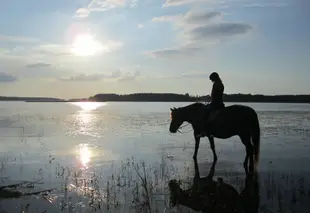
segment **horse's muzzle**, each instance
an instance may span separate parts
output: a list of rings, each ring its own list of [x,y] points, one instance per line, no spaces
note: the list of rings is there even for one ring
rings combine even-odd
[[[177,131],[177,129],[174,129],[170,127],[169,130],[171,133],[176,133]]]

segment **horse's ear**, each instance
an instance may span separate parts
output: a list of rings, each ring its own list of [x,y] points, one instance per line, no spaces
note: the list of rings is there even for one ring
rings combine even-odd
[[[170,108],[171,111],[174,111],[172,110],[174,109]]]

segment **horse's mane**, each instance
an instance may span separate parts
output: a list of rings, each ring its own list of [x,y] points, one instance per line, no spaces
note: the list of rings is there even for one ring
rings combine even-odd
[[[183,107],[178,108],[181,109],[189,109],[198,107],[202,107],[206,105],[200,102],[196,102],[194,103],[193,103]]]

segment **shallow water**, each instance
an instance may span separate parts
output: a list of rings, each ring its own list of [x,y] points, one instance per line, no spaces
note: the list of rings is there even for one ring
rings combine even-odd
[[[98,178],[98,190],[105,199],[109,199],[111,192],[107,194],[107,189],[119,190],[116,194],[124,196],[124,188],[131,190],[132,186],[115,189],[116,183],[114,179],[117,175],[124,181],[129,174],[136,173],[136,166],[142,159],[152,171],[147,172],[151,180],[156,182],[154,189],[165,195],[156,195],[160,201],[156,204],[161,212],[166,205],[167,195],[167,181],[173,178],[185,179],[189,180],[193,174],[193,164],[192,159],[194,144],[192,132],[189,126],[182,129],[183,134],[169,134],[170,107],[186,106],[190,103],[74,103],[36,103],[14,102],[0,102],[0,175],[3,185],[19,181],[43,179],[39,187],[43,189],[58,188],[52,194],[53,199],[52,203],[33,197],[14,200],[2,200],[0,208],[9,212],[19,212],[29,202],[29,212],[42,212],[46,210],[53,212],[86,212],[91,209],[86,205],[90,198],[85,195],[86,188],[81,188],[79,181],[85,180],[93,183],[94,177]],[[310,104],[295,104],[243,103],[254,108],[258,113],[262,132],[261,145],[260,176],[269,183],[261,186],[264,190],[268,189],[272,177],[280,183],[284,176],[298,183],[301,177],[305,182],[309,181],[310,169],[309,165],[310,159]],[[214,139],[218,158],[215,175],[224,177],[230,181],[236,176],[244,177],[242,163],[245,156],[244,147],[237,136],[226,140]],[[212,155],[207,139],[202,139],[198,155],[198,159],[201,169],[201,175],[206,175],[209,171]],[[272,209],[273,203],[268,201],[267,197],[262,195],[262,208]],[[125,203],[134,197],[132,192],[125,198],[116,198],[112,196],[114,200],[121,200]],[[309,201],[310,192],[304,187],[306,197]],[[306,203],[300,207],[289,207],[305,209],[310,206]],[[68,204],[71,197],[75,209]],[[137,181],[132,183],[139,183],[139,176],[134,175]],[[76,189],[83,191],[83,195],[77,193]],[[61,203],[66,203],[62,210]],[[124,203],[123,209],[129,208]],[[113,202],[105,200],[104,203]],[[132,212],[138,211],[134,208]]]

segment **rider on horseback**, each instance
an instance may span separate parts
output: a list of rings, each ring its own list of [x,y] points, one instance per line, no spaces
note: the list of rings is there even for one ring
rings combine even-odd
[[[205,124],[208,130],[209,128],[210,122],[209,117],[212,111],[225,107],[224,103],[223,102],[224,86],[221,79],[218,74],[219,73],[213,72],[209,77],[209,78],[213,83],[213,85],[211,95],[211,103],[206,106],[207,110],[206,108],[205,123]]]
[[[209,76],[209,79],[213,82],[213,86],[211,94],[211,101],[210,106],[212,107],[219,108],[224,106],[223,100],[224,86],[220,77],[219,77],[218,73],[214,72]]]

